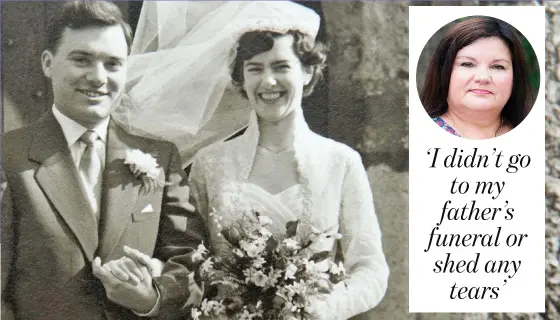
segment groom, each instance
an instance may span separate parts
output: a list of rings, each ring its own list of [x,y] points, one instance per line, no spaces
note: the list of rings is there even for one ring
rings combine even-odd
[[[2,183],[7,185],[2,197],[1,245],[2,273],[2,319],[42,320],[47,319],[135,319],[142,315],[153,315],[155,306],[161,309],[163,299],[168,300],[169,292],[140,290],[153,286],[150,276],[145,274],[141,285],[127,287],[111,282],[112,275],[101,265],[110,261],[119,261],[124,255],[123,247],[127,245],[162,260],[187,252],[203,240],[203,224],[188,201],[189,192],[176,147],[170,143],[130,135],[111,120],[110,113],[123,93],[126,78],[127,58],[132,40],[130,28],[115,5],[109,2],[85,1],[66,4],[49,31],[48,46],[41,57],[44,74],[52,81],[54,106],[34,125],[2,134]],[[189,281],[179,277],[169,276],[166,281]],[[135,291],[156,293],[156,295],[128,294]],[[101,282],[93,273],[92,269],[103,276]],[[132,300],[132,296],[144,298]]]

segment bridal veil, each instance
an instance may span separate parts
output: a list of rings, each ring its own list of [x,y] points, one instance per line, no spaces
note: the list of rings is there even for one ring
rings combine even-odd
[[[317,34],[320,22],[318,15],[311,10],[288,1],[144,1],[128,64],[128,74],[126,92],[121,103],[113,113],[113,118],[130,133],[171,141],[177,145],[181,154],[183,166],[189,165],[195,153],[202,148],[217,141],[226,139],[246,126],[249,122],[250,108],[248,102],[237,93],[231,84],[230,68],[236,53],[237,40],[244,32],[254,30],[268,30],[282,32],[297,29],[312,36]]]

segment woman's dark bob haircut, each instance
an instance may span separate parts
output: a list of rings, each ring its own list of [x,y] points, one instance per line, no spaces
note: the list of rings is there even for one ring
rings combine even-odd
[[[509,49],[511,55],[513,67],[513,84],[511,96],[502,110],[502,117],[514,128],[523,121],[531,109],[534,102],[534,94],[529,82],[529,76],[526,57],[522,43],[515,29],[507,23],[495,18],[483,16],[473,16],[454,24],[444,35],[430,61],[427,70],[423,89],[420,96],[422,104],[431,118],[440,116],[447,112],[448,107],[447,101],[450,79],[454,61],[459,50],[482,38],[495,37],[502,39]]]
[[[315,86],[322,77],[322,72],[326,64],[327,48],[325,45],[319,42],[314,42],[312,38],[297,30],[291,30],[285,33],[281,33],[269,31],[253,31],[245,33],[239,38],[237,53],[231,73],[233,83],[239,90],[244,97],[247,98],[247,94],[243,88],[244,82],[243,70],[244,62],[261,53],[269,51],[273,48],[275,39],[285,35],[290,35],[294,37],[293,48],[294,52],[299,59],[305,69],[312,73],[312,78],[309,84],[303,87],[303,97],[308,96],[312,93]]]

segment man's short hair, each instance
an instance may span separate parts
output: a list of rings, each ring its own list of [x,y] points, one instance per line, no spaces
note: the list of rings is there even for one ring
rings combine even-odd
[[[64,4],[61,14],[57,15],[51,22],[48,30],[47,49],[54,54],[57,50],[63,33],[66,28],[75,29],[82,29],[92,27],[117,26],[121,26],[126,39],[129,54],[132,43],[132,31],[130,25],[125,21],[119,8],[114,3],[105,1],[71,1]]]

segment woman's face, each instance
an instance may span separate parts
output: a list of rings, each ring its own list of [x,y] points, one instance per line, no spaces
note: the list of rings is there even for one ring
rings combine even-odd
[[[453,66],[450,81],[447,102],[451,111],[501,111],[511,96],[513,81],[513,69],[510,51],[504,41],[496,37],[479,39],[458,51]]]
[[[274,38],[274,44],[271,50],[256,55],[252,58],[244,62],[243,70],[244,80],[243,87],[247,94],[249,101],[259,117],[267,121],[276,122],[281,120],[293,112],[296,108],[301,106],[302,94],[304,85],[308,84],[311,79],[311,75],[306,72],[299,59],[293,49],[293,36],[289,35],[285,35],[280,37]]]

